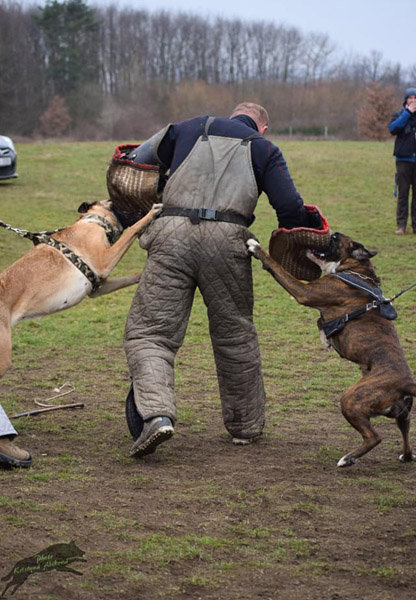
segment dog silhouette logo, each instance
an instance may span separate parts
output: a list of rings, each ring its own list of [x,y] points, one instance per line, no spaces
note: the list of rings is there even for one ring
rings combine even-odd
[[[7,582],[6,586],[1,594],[0,598],[5,598],[5,595],[9,588],[15,587],[10,593],[12,596],[20,586],[23,585],[29,576],[36,573],[46,573],[54,570],[79,575],[83,573],[74,569],[69,565],[76,561],[87,562],[82,556],[86,553],[79,548],[73,540],[69,543],[59,543],[48,546],[47,548],[35,555],[19,560],[16,564],[6,576],[2,577],[1,581]]]

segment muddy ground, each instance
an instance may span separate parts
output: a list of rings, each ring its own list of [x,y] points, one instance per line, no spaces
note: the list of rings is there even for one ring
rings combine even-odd
[[[154,455],[135,461],[127,456],[131,441],[124,418],[124,394],[128,387],[128,375],[110,367],[95,375],[99,366],[89,361],[83,381],[64,401],[86,403],[83,411],[62,411],[14,422],[21,432],[19,444],[34,453],[32,469],[0,473],[1,538],[0,591],[8,584],[7,575],[19,561],[37,555],[54,544],[75,543],[85,561],[62,561],[79,573],[51,569],[32,571],[11,596],[12,588],[7,589],[6,598],[38,600],[133,600],[180,599],[223,600],[277,599],[282,600],[414,600],[415,596],[416,489],[414,464],[402,465],[396,460],[400,451],[399,434],[393,422],[383,419],[376,426],[383,436],[383,443],[351,469],[336,469],[336,460],[359,442],[357,434],[345,423],[334,397],[325,406],[299,407],[293,397],[269,400],[264,437],[250,447],[234,447],[224,431],[212,373],[178,387],[179,418],[173,439],[160,446]],[[47,396],[47,388],[33,387],[34,371],[22,372],[14,367],[0,385],[1,398],[13,396],[19,409],[35,409],[32,399]],[[70,367],[51,355],[36,363],[36,380],[48,379],[53,371],[67,372]],[[108,366],[122,360],[119,350],[106,358]]]

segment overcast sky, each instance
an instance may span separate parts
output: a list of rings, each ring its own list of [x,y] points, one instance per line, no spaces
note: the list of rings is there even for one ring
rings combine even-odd
[[[317,32],[327,33],[341,55],[369,55],[372,50],[380,51],[385,61],[399,63],[405,68],[416,63],[416,45],[415,26],[416,0],[251,0],[171,0],[116,0],[89,0],[89,4],[103,5],[114,4],[118,6],[155,11],[162,9],[174,12],[183,11],[202,16],[221,16],[227,18],[239,18],[246,21],[262,20],[274,23],[295,26],[305,33]]]

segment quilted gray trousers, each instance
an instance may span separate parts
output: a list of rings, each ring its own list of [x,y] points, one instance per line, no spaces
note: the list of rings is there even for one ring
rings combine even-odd
[[[13,436],[17,435],[17,433],[0,403],[0,437],[5,436]]]
[[[175,420],[176,412],[174,393],[174,358],[184,339],[196,288],[200,290],[208,312],[209,328],[215,360],[225,427],[234,436],[250,438],[260,434],[264,425],[264,408],[265,398],[257,333],[252,319],[253,301],[251,262],[244,242],[252,235],[244,228],[235,224],[207,221],[194,225],[185,217],[161,217],[150,225],[140,239],[140,245],[148,250],[148,257],[127,321],[124,345],[133,382],[135,400],[138,412],[144,419],[164,414]],[[195,370],[195,381],[199,373]]]

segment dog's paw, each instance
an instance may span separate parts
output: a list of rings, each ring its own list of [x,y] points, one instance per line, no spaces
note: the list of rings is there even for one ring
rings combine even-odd
[[[351,456],[347,455],[344,455],[338,462],[336,466],[340,468],[352,466],[357,462],[357,459]]]
[[[156,203],[152,205],[153,217],[154,218],[160,215],[163,209],[163,203]]]
[[[399,461],[403,463],[407,462],[411,462],[416,460],[416,455],[414,454],[409,455],[411,456],[407,456],[403,454],[401,454],[398,458]]]
[[[257,258],[258,258],[260,246],[259,242],[258,242],[254,239],[248,239],[246,243],[248,250],[251,254]]]

